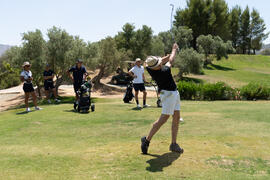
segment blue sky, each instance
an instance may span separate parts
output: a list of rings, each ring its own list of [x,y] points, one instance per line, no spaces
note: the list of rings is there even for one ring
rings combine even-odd
[[[0,44],[19,45],[21,44],[21,33],[38,29],[42,31],[45,36],[47,30],[53,26],[61,27],[71,34],[74,35],[78,35],[86,41],[97,41],[107,36],[114,36],[119,31],[121,31],[121,27],[127,22],[133,23],[138,28],[145,24],[153,28],[154,34],[156,34],[161,31],[167,31],[170,27],[170,14],[171,10],[170,3],[174,4],[176,9],[178,7],[184,8],[186,5],[186,0],[94,0],[0,0]],[[253,7],[259,11],[267,26],[267,31],[270,31],[270,21],[269,0],[227,0],[229,7],[239,4],[244,9],[248,4],[251,9]],[[266,43],[270,43],[270,37],[264,42]]]

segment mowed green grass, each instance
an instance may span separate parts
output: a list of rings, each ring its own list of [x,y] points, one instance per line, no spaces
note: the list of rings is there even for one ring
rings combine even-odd
[[[153,139],[149,149],[150,155],[142,155],[140,151],[140,137],[146,135],[152,124],[159,116],[161,109],[155,107],[155,98],[148,101],[153,107],[141,110],[134,110],[134,104],[124,104],[121,99],[98,99],[96,105],[96,112],[88,114],[80,114],[72,111],[72,104],[52,105],[43,105],[44,110],[23,114],[24,109],[18,109],[0,113],[0,179],[127,179],[236,179],[270,179],[270,125],[269,102],[265,101],[247,102],[222,101],[208,102],[182,101],[182,115],[185,121],[180,127],[178,139],[180,144],[185,150],[184,154],[180,156],[176,153],[169,153],[171,119],[164,125]]]
[[[270,56],[252,55],[230,55],[228,59],[223,59],[220,61],[214,61],[212,65],[208,65],[208,68],[204,68],[204,75],[192,75],[188,77],[194,77],[203,80],[207,82],[213,82],[222,81],[234,87],[240,87],[249,83],[250,82],[260,82],[265,84],[270,85]]]

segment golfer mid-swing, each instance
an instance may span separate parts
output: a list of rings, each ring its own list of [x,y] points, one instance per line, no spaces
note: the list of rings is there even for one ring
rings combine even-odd
[[[173,118],[172,123],[172,142],[169,149],[173,152],[183,153],[184,150],[176,143],[177,136],[180,116],[180,96],[178,90],[177,92],[177,87],[173,79],[171,72],[171,67],[174,61],[175,57],[178,47],[179,46],[175,43],[173,46],[171,54],[161,58],[162,57],[151,56],[147,57],[146,62],[146,68],[151,76],[156,82],[160,90],[160,96],[162,104],[162,113],[160,117],[153,125],[147,137],[141,137],[141,149],[143,154],[147,154],[148,149],[151,139],[160,128],[168,119],[171,114]]]

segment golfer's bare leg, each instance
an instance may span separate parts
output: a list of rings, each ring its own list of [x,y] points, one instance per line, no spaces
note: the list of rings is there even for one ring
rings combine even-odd
[[[33,99],[34,106],[37,107],[37,97],[35,93],[36,92],[31,92],[31,95]]]
[[[180,115],[180,111],[174,111],[173,117],[171,131],[172,129],[172,143],[176,143],[178,131],[179,123]]]
[[[152,126],[152,127],[146,139],[149,141],[151,141],[152,138],[164,123],[166,123],[166,122],[170,116],[169,115],[161,114],[160,118],[155,122],[154,123]]]
[[[54,98],[57,98],[58,96],[56,92],[56,91],[55,87],[54,89],[52,89],[54,96]]]
[[[47,101],[49,98],[49,91],[47,90],[45,90],[45,94]]]
[[[25,105],[27,109],[29,107],[29,103],[28,102],[30,93],[25,93]]]
[[[135,100],[138,100],[138,97],[139,91],[135,91]]]
[[[145,91],[143,91],[143,100],[146,100],[147,94],[147,92]]]

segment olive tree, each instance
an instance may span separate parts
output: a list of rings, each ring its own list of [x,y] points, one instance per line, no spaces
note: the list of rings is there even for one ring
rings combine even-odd
[[[117,46],[115,40],[111,37],[107,37],[99,42],[98,45],[97,51],[97,55],[94,59],[95,68],[99,71],[97,75],[93,78],[94,88],[96,89],[100,88],[101,84],[100,80],[104,77],[108,76],[109,75],[117,69],[117,67],[122,66],[125,59],[129,58],[125,51],[119,51],[117,50]]]
[[[204,55],[200,54],[192,48],[188,48],[182,50],[177,54],[174,65],[179,69],[179,74],[177,75],[181,78],[186,74],[192,73],[196,74],[200,74],[202,72],[203,62],[203,56]]]
[[[72,56],[71,55],[72,47],[74,47],[76,43],[73,42],[73,36],[69,35],[66,31],[56,27],[52,27],[54,28],[49,29],[47,35],[48,35],[47,50],[48,48],[47,57],[47,61],[51,66],[55,73],[56,77],[56,91],[62,83],[66,76],[66,72],[75,60],[71,59],[76,55]]]
[[[46,55],[46,42],[43,38],[43,36],[40,30],[36,30],[36,31],[24,33],[23,36],[22,41],[23,39],[23,45],[21,53],[24,60],[25,61],[30,61],[32,65],[31,70],[33,74],[33,84],[37,86],[38,90],[39,97],[41,97],[41,87],[43,83],[43,76],[40,70],[44,68]]]

